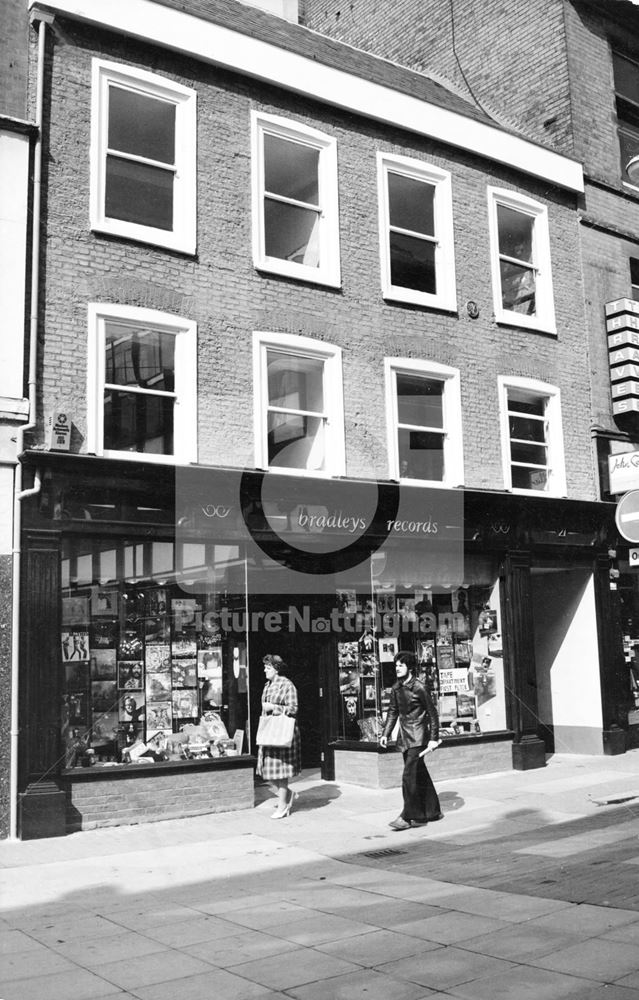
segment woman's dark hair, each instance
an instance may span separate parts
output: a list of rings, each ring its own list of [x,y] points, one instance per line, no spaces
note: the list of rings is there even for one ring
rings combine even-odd
[[[280,674],[285,674],[288,668],[286,664],[280,656],[276,654],[266,654],[263,659],[263,664],[271,666]]]
[[[406,652],[400,652],[395,655],[394,660],[395,665],[399,662],[405,664],[412,673],[416,673],[418,664],[416,655],[412,652],[408,651]]]

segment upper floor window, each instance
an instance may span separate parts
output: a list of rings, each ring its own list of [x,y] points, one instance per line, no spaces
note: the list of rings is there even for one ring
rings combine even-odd
[[[177,460],[183,462],[194,462],[197,456],[196,405],[196,325],[188,320],[152,310],[114,305],[89,304],[88,396],[88,448],[100,456],[141,458],[154,461]]]
[[[631,176],[628,171],[628,165],[634,158],[639,157],[639,64],[617,53],[613,53],[613,66],[620,151],[622,180],[639,187],[639,169]],[[639,168],[639,163],[635,165],[635,168]]]
[[[513,192],[489,188],[489,225],[491,245],[493,291],[496,321],[555,333],[555,327],[547,209],[542,205]]]
[[[387,358],[385,362],[386,400],[390,477],[408,483],[412,481],[436,483],[451,487],[463,485],[463,454],[459,371],[455,368],[413,359]]]
[[[196,245],[196,96],[194,91],[152,73],[95,59],[93,65],[91,172],[91,225],[93,229],[188,253],[195,253]]]
[[[384,298],[454,311],[456,306],[451,178],[449,173],[412,159],[378,153],[378,168],[380,245],[383,294]]]
[[[630,258],[630,270],[631,292],[631,298],[634,300],[639,300],[639,259],[635,258]]]
[[[566,489],[560,398],[559,389],[531,379],[499,377],[499,383],[505,488],[518,492],[535,493],[543,492],[555,496],[565,495]]]
[[[308,338],[282,334],[255,333],[254,342],[255,427],[256,443],[256,465],[261,468],[331,475],[343,474],[345,465],[341,352],[339,348]]]
[[[337,167],[336,143],[334,139],[315,130],[269,115],[253,113],[253,252],[255,266],[259,269],[337,287],[340,282]]]

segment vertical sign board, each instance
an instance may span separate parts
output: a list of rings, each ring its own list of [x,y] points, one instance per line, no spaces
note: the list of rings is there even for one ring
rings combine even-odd
[[[634,411],[639,412],[639,301],[623,298],[605,304],[606,326],[608,344],[613,416],[617,417]]]
[[[618,502],[615,514],[615,521],[620,534],[627,541],[635,544],[639,543],[639,490],[634,490],[625,494]]]

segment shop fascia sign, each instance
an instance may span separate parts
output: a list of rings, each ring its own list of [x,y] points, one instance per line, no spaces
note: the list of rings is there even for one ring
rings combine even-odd
[[[624,493],[630,490],[639,489],[639,450],[636,450],[608,456],[610,492],[614,494]]]
[[[613,415],[617,416],[635,411],[639,413],[639,302],[624,298],[606,303],[605,310],[608,345]]]
[[[403,488],[397,484],[326,480],[231,470],[201,470],[181,469],[177,481],[176,504],[179,528],[233,535],[251,529],[253,506],[259,513],[259,520],[281,537],[290,536],[300,541],[303,535],[312,546],[313,537],[346,536],[354,540],[377,527],[386,537],[418,538],[435,542],[463,536],[463,493],[423,488]]]

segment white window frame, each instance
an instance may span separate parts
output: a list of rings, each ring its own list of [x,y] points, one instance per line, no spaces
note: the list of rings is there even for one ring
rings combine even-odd
[[[540,497],[544,495],[558,497],[566,497],[567,491],[560,389],[547,383],[523,377],[499,376],[498,383],[504,488],[514,493]],[[546,416],[549,478],[546,490],[535,490],[515,488],[512,484],[508,393],[509,389],[522,390],[547,399]]]
[[[196,253],[196,92],[161,76],[128,66],[93,58],[92,67],[92,103],[90,169],[90,225],[92,230],[190,254]],[[105,210],[105,195],[108,128],[108,96],[111,83],[150,97],[172,102],[176,107],[175,164],[173,195],[173,209],[174,227],[170,232],[159,228],[107,217]]]
[[[457,310],[451,173],[414,159],[378,152],[377,157],[378,199],[381,278],[383,299],[414,304],[453,312]],[[390,228],[390,208],[388,190],[388,173],[399,174],[414,180],[424,182],[434,187],[434,218],[435,268],[437,293],[433,294],[393,285],[391,279]]]
[[[494,310],[496,322],[555,334],[556,330],[553,296],[548,211],[546,206],[525,196],[509,190],[488,187],[488,214],[491,254],[491,264]],[[499,204],[528,216],[533,220],[532,263],[536,278],[535,292],[536,298],[536,313],[531,317],[503,307],[500,268],[497,210]]]
[[[447,488],[464,486],[464,470],[460,371],[456,368],[425,360],[410,358],[388,357],[384,359],[385,381],[385,396],[387,423],[387,442],[389,461],[389,478],[407,485],[425,485]],[[412,478],[404,478],[400,476],[398,439],[399,422],[398,417],[397,374],[418,375],[444,382],[442,399],[444,442],[444,480],[423,480]]]
[[[280,117],[254,111],[251,114],[251,127],[252,195],[253,199],[252,230],[253,262],[256,269],[333,287],[340,287],[339,210],[337,164],[337,144],[335,139],[321,132],[298,123]],[[319,150],[318,176],[319,194],[319,267],[268,256],[265,251],[264,186],[264,134],[306,145]]]
[[[341,348],[310,338],[290,334],[256,331],[253,336],[254,431],[256,467],[282,474],[327,478],[345,474],[344,406],[343,401],[342,352]],[[326,426],[326,455],[327,467],[322,470],[312,470],[299,468],[269,467],[268,460],[267,420],[268,392],[267,351],[279,351],[284,354],[324,361],[324,407],[327,414]]]
[[[157,310],[114,304],[88,303],[88,377],[87,400],[87,440],[88,452],[105,457],[157,463],[177,463],[184,464],[197,462],[197,324],[190,320]],[[175,336],[175,358],[174,453],[169,455],[109,449],[104,448],[105,329],[106,324],[111,322],[156,329]]]

